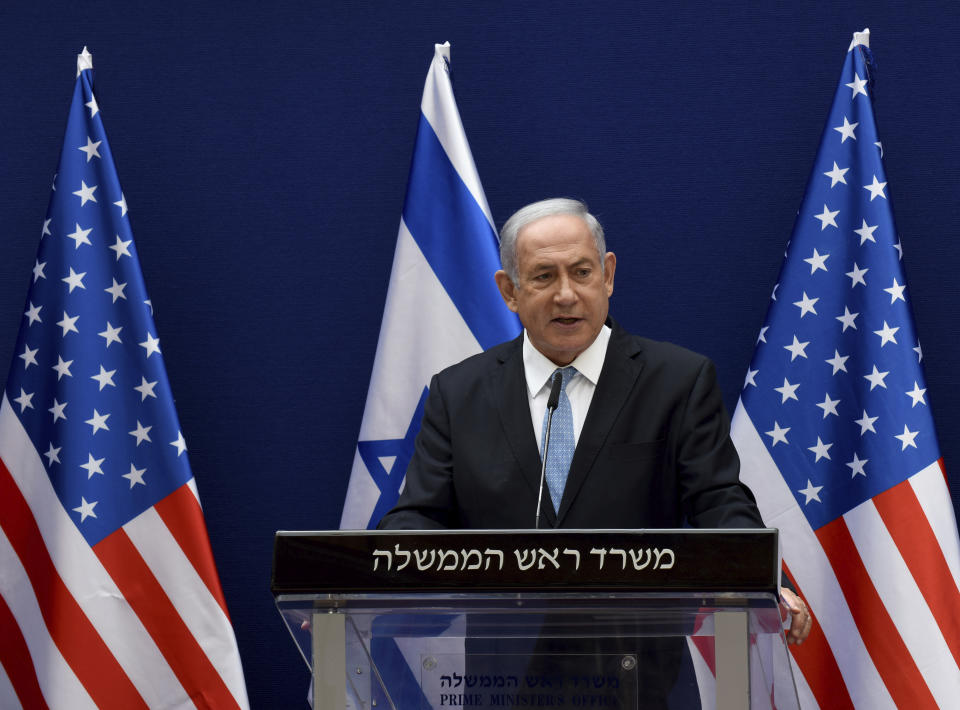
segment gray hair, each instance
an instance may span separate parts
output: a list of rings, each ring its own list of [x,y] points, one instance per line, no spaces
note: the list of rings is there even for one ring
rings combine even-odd
[[[550,198],[533,203],[521,208],[508,219],[500,231],[500,257],[502,267],[514,284],[518,285],[517,240],[519,232],[527,225],[542,218],[562,214],[572,214],[583,219],[591,232],[597,249],[602,274],[606,249],[603,229],[598,220],[589,212],[586,204],[578,200],[567,198]]]

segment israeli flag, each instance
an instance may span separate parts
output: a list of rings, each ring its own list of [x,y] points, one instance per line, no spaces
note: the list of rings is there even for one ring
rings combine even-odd
[[[353,466],[340,525],[341,529],[371,529],[397,501],[420,424],[430,378],[440,370],[520,333],[518,318],[504,306],[492,276],[499,267],[497,235],[459,115],[450,80],[450,44],[437,44],[423,92],[420,119],[378,344]]]

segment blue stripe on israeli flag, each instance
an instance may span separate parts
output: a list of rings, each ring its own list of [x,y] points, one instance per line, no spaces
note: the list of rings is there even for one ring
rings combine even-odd
[[[505,308],[492,275],[499,267],[497,238],[483,211],[454,168],[428,121],[421,115],[403,215],[409,230],[445,289],[482,347],[486,349],[504,340],[504,333],[515,329],[515,317]]]

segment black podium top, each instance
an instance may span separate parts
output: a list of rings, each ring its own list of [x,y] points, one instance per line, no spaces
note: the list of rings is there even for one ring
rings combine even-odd
[[[419,592],[668,592],[672,593],[767,592],[778,595],[779,576],[777,530],[771,529],[674,530],[491,530],[393,531],[277,531],[275,541],[271,589],[275,596],[298,594],[385,594]]]

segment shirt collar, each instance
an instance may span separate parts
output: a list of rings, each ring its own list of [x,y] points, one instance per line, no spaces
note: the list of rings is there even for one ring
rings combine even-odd
[[[533,346],[525,329],[522,352],[525,374],[529,396],[534,398],[549,381],[557,366]],[[596,387],[603,365],[607,348],[612,331],[609,326],[603,325],[593,343],[576,358],[570,365],[574,367]]]

